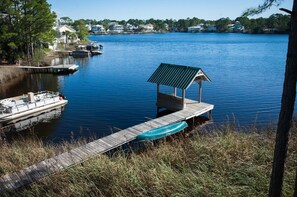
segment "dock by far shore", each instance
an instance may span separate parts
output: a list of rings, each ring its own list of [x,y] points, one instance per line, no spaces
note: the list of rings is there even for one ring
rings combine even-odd
[[[11,66],[0,66],[0,68],[15,68],[25,70],[26,72],[35,73],[51,73],[58,74],[67,73],[71,73],[76,72],[79,66],[75,64],[64,64],[66,65],[60,64],[60,65],[48,66],[43,67],[29,66],[21,66],[17,65]]]

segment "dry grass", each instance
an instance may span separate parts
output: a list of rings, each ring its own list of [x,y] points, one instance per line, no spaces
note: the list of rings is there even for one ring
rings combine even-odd
[[[0,68],[0,85],[6,83],[6,82],[16,78],[17,77],[27,74],[26,73],[24,70],[18,68],[14,68],[12,67],[10,68]]]
[[[102,155],[62,172],[48,177],[26,188],[6,194],[8,196],[267,196],[274,144],[275,132],[270,129],[260,134],[254,131],[248,132],[238,132],[228,128],[221,128],[211,134],[202,134],[193,136],[189,138],[181,138],[162,143],[139,153],[124,154],[121,150],[111,156]],[[38,140],[25,140],[21,142],[15,142],[10,145],[4,142],[2,143],[0,165],[3,171],[8,172],[50,156],[56,153],[70,148],[71,144],[59,147],[45,146]],[[297,141],[296,128],[294,127],[290,138],[286,168],[283,196],[292,196],[295,176]]]

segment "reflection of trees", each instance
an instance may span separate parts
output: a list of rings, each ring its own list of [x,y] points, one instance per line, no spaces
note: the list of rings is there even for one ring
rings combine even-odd
[[[51,60],[51,65],[67,64],[74,64],[75,61],[73,57],[69,56],[65,57],[61,57],[55,58]]]
[[[25,75],[21,75],[17,77],[8,81],[8,82],[3,83],[5,84],[0,85],[0,99],[3,98],[5,98],[8,93],[6,93],[13,89],[15,89],[14,87],[21,83],[22,81],[25,77]]]
[[[75,63],[81,66],[84,66],[88,64],[89,60],[89,58],[87,57],[85,58],[77,58],[75,59]]]
[[[57,75],[47,74],[29,74],[21,80],[16,79],[16,81],[12,82],[0,87],[0,98],[4,98],[16,96],[20,95],[25,94],[28,92],[34,92],[46,90],[54,91],[58,91],[58,77]]]

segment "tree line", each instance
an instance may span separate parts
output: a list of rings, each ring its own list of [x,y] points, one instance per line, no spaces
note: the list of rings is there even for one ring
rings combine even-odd
[[[114,20],[106,19],[102,20],[86,19],[82,19],[74,21],[67,17],[61,17],[61,22],[70,26],[75,25],[79,21],[82,23],[92,25],[103,25],[105,29],[109,28],[108,24],[111,22],[117,22],[118,24],[126,26],[128,24],[132,25],[137,26],[145,24],[152,24],[157,32],[188,32],[188,27],[195,26],[201,24],[208,26],[216,26],[216,32],[228,32],[228,24],[233,24],[237,21],[244,26],[245,32],[250,33],[264,33],[268,29],[274,30],[274,33],[288,33],[290,28],[290,16],[281,14],[274,14],[267,18],[260,17],[260,18],[251,19],[247,17],[242,16],[232,20],[229,18],[221,18],[217,20],[208,20],[200,19],[196,17],[176,20],[172,19],[164,19],[166,20],[154,19],[153,18],[146,20],[135,19],[123,20]]]
[[[49,44],[53,43],[54,39],[60,36],[58,32],[53,29],[56,24],[56,14],[52,12],[47,0],[2,0],[0,6],[0,63],[3,62],[14,63],[21,59],[29,65],[37,65],[42,58],[45,50]],[[126,26],[128,24],[135,26],[147,24],[152,24],[156,32],[184,32],[188,31],[188,27],[195,26],[199,24],[210,25],[216,26],[216,32],[224,32],[228,31],[228,25],[238,21],[245,27],[245,31],[251,33],[263,33],[265,29],[275,29],[279,33],[288,33],[290,28],[290,15],[274,14],[267,18],[250,19],[247,17],[239,17],[234,20],[227,18],[223,18],[216,20],[208,20],[200,19],[196,17],[176,20],[172,19],[167,19],[163,20],[159,19],[154,19],[142,20],[138,19],[120,20],[119,21],[107,19],[101,20],[95,20],[87,19],[73,20],[68,17],[61,17],[60,20],[61,24],[65,24],[73,27],[78,32],[76,32],[80,40],[85,40],[89,33],[85,25],[94,25],[101,24],[108,30],[110,22],[117,22],[118,24]]]

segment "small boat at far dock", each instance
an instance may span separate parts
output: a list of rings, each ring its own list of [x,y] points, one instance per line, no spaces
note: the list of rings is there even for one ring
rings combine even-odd
[[[75,58],[80,58],[89,57],[91,54],[89,50],[87,50],[85,45],[78,45],[76,48],[76,50],[72,51],[71,55]]]
[[[102,51],[103,47],[100,43],[99,45],[95,44],[92,43],[88,45],[87,44],[86,48],[89,52],[90,50],[91,55],[99,55],[103,53]]]
[[[8,98],[1,100],[0,101],[0,123],[5,123],[12,120],[24,117],[30,115],[38,113],[42,113],[47,111],[53,109],[64,106],[68,103],[64,96],[57,92],[43,91],[42,92],[38,92],[36,93],[30,92],[24,95]]]
[[[183,122],[174,123],[159,127],[148,131],[141,134],[136,137],[136,140],[140,141],[149,140],[156,140],[174,134],[183,130],[187,127],[188,127],[188,125],[185,121],[181,121]]]

